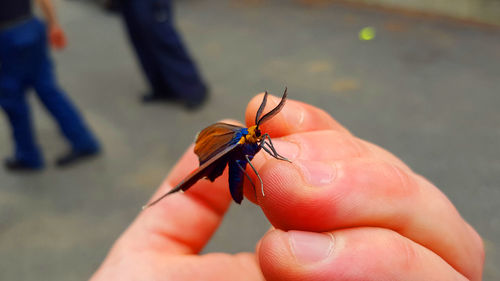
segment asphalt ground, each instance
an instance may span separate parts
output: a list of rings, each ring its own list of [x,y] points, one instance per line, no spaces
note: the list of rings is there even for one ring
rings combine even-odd
[[[32,174],[11,174],[0,168],[0,280],[85,280],[95,271],[113,242],[132,220],[178,158],[192,141],[196,132],[213,122],[224,118],[243,119],[247,102],[256,94],[265,90],[278,95],[288,86],[290,98],[304,101],[325,109],[358,136],[387,148],[441,188],[461,213],[484,237],[487,253],[484,280],[500,280],[500,151],[498,147],[500,136],[500,30],[436,18],[423,18],[337,4],[311,5],[295,1],[211,1],[192,0],[176,2],[177,24],[211,88],[211,99],[201,111],[189,112],[178,106],[168,104],[145,106],[138,102],[139,97],[147,88],[125,35],[120,17],[103,12],[91,1],[60,1],[59,13],[69,41],[68,49],[54,55],[61,84],[81,110],[103,143],[104,154],[96,159],[62,171],[52,166],[53,159],[68,148],[55,126],[33,94],[29,98],[33,109],[37,136],[49,166],[43,172]],[[253,251],[255,244],[269,226],[260,209],[245,200],[241,206],[233,205],[221,227],[205,250],[226,252]],[[10,156],[12,146],[5,118],[0,118],[0,156]],[[372,41],[359,40],[360,29],[372,26],[377,33]]]

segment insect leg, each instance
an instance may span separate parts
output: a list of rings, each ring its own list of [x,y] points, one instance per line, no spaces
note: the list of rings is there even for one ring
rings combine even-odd
[[[235,161],[235,162],[239,168],[244,174],[245,175],[252,185],[254,192],[255,197],[257,197],[256,194],[256,188],[251,178],[246,171],[239,163],[239,161]],[[250,163],[249,161],[248,163]]]
[[[280,159],[279,157],[275,155],[275,153],[265,146],[263,144],[262,149],[263,149],[270,155],[275,158],[280,160],[284,160],[285,159]]]
[[[279,160],[281,160],[286,161],[291,163],[291,161],[285,157],[277,153],[273,145],[272,147],[269,143],[265,143],[266,146],[267,144],[267,147],[263,147],[265,151],[266,150],[269,153],[275,158]],[[268,149],[269,147],[272,151],[272,154],[271,151],[270,153]]]
[[[261,186],[261,192],[264,197],[265,195],[264,193],[263,182],[259,174],[253,165],[252,165],[248,155],[245,155],[245,160],[246,158],[247,162],[253,170],[254,172],[257,176],[260,182]]]
[[[261,143],[261,147],[268,153],[275,158],[279,160],[283,160],[291,163],[291,161],[277,153],[276,149],[275,149],[271,139],[269,135],[267,133],[263,135],[263,139]],[[272,153],[268,150],[268,148],[271,149]],[[269,143],[266,142],[266,138],[269,142]],[[267,149],[265,146],[266,144],[268,147]]]
[[[272,153],[268,148],[265,147],[266,144],[269,146],[269,144],[267,143],[266,142],[266,139],[270,139],[270,137],[267,133],[263,135],[262,140],[259,145],[259,148],[263,148],[267,153],[276,158],[280,157],[278,155],[278,154],[272,145],[271,146]]]

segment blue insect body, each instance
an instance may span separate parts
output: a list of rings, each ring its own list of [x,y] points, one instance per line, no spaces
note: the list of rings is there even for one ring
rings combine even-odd
[[[276,107],[261,117],[263,111],[266,105],[268,93],[266,92],[256,115],[255,121],[255,125],[248,128],[230,124],[219,122],[207,127],[198,134],[195,143],[194,151],[197,155],[199,159],[199,167],[167,193],[145,206],[144,208],[154,205],[165,197],[180,190],[184,191],[188,189],[195,183],[202,178],[206,178],[213,182],[218,177],[222,174],[227,165],[229,168],[229,185],[231,196],[236,203],[240,204],[243,199],[243,184],[245,176],[253,183],[246,171],[247,163],[253,169],[260,181],[262,194],[264,195],[262,180],[257,172],[250,162],[259,151],[263,149],[276,159],[288,161],[287,159],[277,153],[268,134],[262,134],[259,127],[261,124],[275,116],[281,110],[285,103],[287,96],[286,88],[280,102]]]

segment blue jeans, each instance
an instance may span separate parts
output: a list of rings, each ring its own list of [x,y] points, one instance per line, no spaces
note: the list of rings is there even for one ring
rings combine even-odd
[[[47,45],[46,27],[40,20],[33,18],[10,28],[0,31],[0,105],[4,110],[10,122],[13,138],[15,142],[15,158],[27,165],[34,167],[43,167],[43,159],[35,141],[29,107],[26,100],[26,93],[28,89],[33,87],[42,103],[52,115],[58,124],[61,131],[71,144],[73,149],[77,151],[97,151],[99,146],[93,135],[88,129],[76,109],[56,83]]]
[[[184,46],[180,36],[175,29],[173,20],[172,9],[170,0],[124,0],[122,3],[122,10],[125,23],[128,31],[129,37],[133,45],[140,63],[153,91],[160,94],[164,94],[187,100],[195,100],[203,98],[206,91],[206,87],[195,65]]]

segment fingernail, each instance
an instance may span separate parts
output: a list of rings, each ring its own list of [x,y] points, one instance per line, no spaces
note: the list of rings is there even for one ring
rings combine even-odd
[[[332,254],[334,247],[334,239],[333,235],[329,234],[308,232],[300,231],[289,231],[289,241],[291,249],[298,263],[303,264],[307,264],[316,263],[326,259]]]
[[[319,161],[314,161],[298,159],[293,162],[299,167],[302,173],[304,180],[310,184],[314,186],[322,186],[327,185],[333,182],[335,178],[336,174],[336,170],[335,166],[330,164]]]
[[[273,139],[272,141],[275,148],[278,153],[279,154],[283,156],[289,160],[293,160],[297,158],[299,154],[300,149],[298,144],[288,141],[281,139]]]

